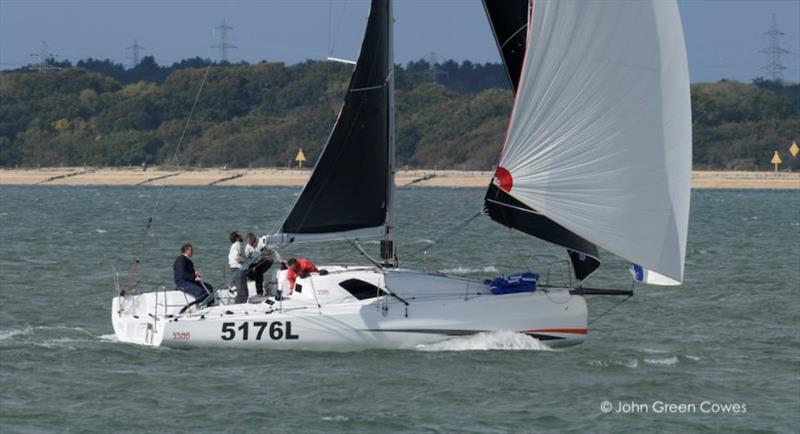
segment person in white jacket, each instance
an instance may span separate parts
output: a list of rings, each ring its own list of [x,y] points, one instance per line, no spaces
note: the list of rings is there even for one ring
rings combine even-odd
[[[247,260],[244,249],[243,237],[237,232],[234,231],[230,233],[231,246],[229,251],[228,260],[231,273],[237,290],[235,303],[246,303],[249,297],[247,282],[247,273],[241,267]]]

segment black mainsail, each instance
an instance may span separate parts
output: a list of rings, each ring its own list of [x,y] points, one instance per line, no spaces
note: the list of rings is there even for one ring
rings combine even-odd
[[[382,230],[387,221],[387,214],[391,209],[391,192],[393,177],[390,165],[393,161],[391,145],[391,88],[390,84],[391,32],[391,12],[388,0],[373,0],[362,45],[339,116],[309,180],[281,227],[280,232],[287,235],[312,234],[340,234],[362,229],[373,228]]]
[[[510,175],[498,169],[484,199],[484,211],[494,220],[506,226],[558,245],[567,249],[577,280],[584,280],[600,266],[598,251],[595,245],[534,210],[522,202],[516,199],[503,188],[506,182],[511,182]],[[484,7],[515,96],[519,87],[526,50],[531,6],[528,0],[483,0]]]

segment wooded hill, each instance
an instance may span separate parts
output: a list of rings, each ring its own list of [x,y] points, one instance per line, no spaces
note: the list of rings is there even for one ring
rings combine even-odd
[[[64,165],[119,166],[150,164],[245,167],[287,166],[301,147],[309,160],[314,162],[330,131],[342,101],[352,67],[329,62],[239,64],[212,65],[176,161],[172,158],[205,71],[201,59],[191,59],[163,68],[149,58],[130,71],[108,61],[90,60],[61,65],[63,70],[52,72],[13,71],[0,73],[0,166],[59,166]],[[490,169],[495,164],[511,109],[512,97],[501,65],[445,62],[432,75],[428,64],[421,60],[397,69],[397,165],[417,168]],[[798,168],[800,164],[787,153],[791,141],[800,141],[800,86],[757,80],[752,85],[730,81],[692,85],[695,168],[768,169],[773,150],[778,149],[784,161]]]

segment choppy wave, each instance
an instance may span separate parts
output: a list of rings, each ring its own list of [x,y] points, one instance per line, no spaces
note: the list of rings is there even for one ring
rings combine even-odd
[[[490,266],[480,267],[470,268],[472,267],[463,267],[461,266],[453,268],[440,270],[440,272],[447,274],[452,274],[457,275],[462,274],[485,273],[498,273],[499,271],[495,266],[491,265]]]
[[[656,358],[644,359],[645,363],[653,365],[670,366],[678,364],[679,360],[677,356],[672,356],[665,358]]]
[[[606,360],[593,360],[589,361],[589,366],[600,367],[617,367],[638,368],[640,360],[646,365],[659,366],[673,366],[678,364],[683,360],[700,361],[701,357],[690,355],[675,355],[659,357],[652,357],[655,355],[668,353],[668,351],[646,348],[638,350],[643,353],[649,354],[652,356],[640,359],[636,357],[632,357]]]
[[[345,416],[341,415],[336,415],[334,416],[325,416],[321,418],[321,420],[326,421],[340,422],[344,422],[349,421],[349,418]]]
[[[26,335],[32,333],[33,329],[32,327],[26,327],[22,329],[0,330],[0,342],[7,340],[19,335]]]
[[[590,366],[599,367],[622,367],[634,369],[639,367],[639,362],[637,358],[624,358],[626,359],[610,360],[590,360],[589,363]]]
[[[639,350],[644,353],[651,354],[662,354],[669,353],[669,351],[667,350],[656,349],[648,348],[643,348]]]
[[[508,331],[499,331],[497,332],[486,332],[473,335],[456,337],[435,343],[418,345],[416,350],[425,351],[475,351],[498,350],[522,350],[547,351],[551,350],[550,348],[535,338],[519,333]]]

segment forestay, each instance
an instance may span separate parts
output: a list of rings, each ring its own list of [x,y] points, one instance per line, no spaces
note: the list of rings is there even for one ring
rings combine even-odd
[[[531,10],[526,56],[506,141],[493,185],[580,237],[630,261],[678,282],[682,281],[689,209],[691,170],[691,122],[688,70],[682,28],[676,2],[659,0],[584,2],[535,0]]]

